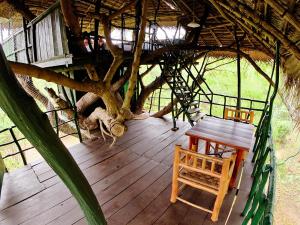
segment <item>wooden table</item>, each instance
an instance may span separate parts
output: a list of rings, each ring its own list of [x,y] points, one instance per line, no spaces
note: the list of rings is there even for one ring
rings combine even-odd
[[[235,182],[237,177],[239,168],[243,159],[244,159],[245,152],[249,152],[252,147],[254,138],[254,126],[250,124],[243,123],[206,116],[206,117],[193,127],[186,132],[189,137],[189,149],[195,148],[193,147],[198,145],[198,141],[202,140],[206,141],[206,153],[211,143],[216,143],[216,145],[222,145],[230,147],[236,149],[237,153],[237,156],[234,169],[231,180],[230,185],[231,189],[235,186]]]

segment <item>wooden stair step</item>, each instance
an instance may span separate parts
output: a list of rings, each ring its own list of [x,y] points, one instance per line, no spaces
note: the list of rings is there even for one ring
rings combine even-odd
[[[196,113],[201,111],[200,110],[199,108],[190,108],[190,110],[189,108],[187,112],[190,114]]]
[[[175,90],[175,93],[180,94],[190,94],[190,91],[188,90],[183,91],[177,90]]]
[[[188,104],[191,106],[192,106],[200,104],[200,102],[198,101],[194,101]]]
[[[206,114],[204,113],[199,113],[195,115],[196,116],[191,117],[191,119],[193,122],[197,122],[202,119],[203,119]]]

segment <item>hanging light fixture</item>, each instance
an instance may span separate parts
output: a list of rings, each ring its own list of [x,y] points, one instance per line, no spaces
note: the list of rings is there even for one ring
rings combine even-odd
[[[189,23],[187,25],[188,27],[195,28],[200,27],[200,24],[196,22],[195,21],[194,17],[193,20]]]
[[[193,20],[189,23],[187,25],[188,27],[195,28],[200,27],[200,24],[195,21],[195,3],[194,5],[195,0],[193,0]]]

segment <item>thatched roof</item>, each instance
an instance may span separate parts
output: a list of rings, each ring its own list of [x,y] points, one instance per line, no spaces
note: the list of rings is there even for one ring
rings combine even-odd
[[[147,17],[149,21],[156,19],[161,26],[175,26],[179,23],[186,28],[187,32],[195,32],[186,25],[194,18],[199,22],[203,21],[206,9],[208,13],[202,30],[198,39],[198,45],[203,46],[232,46],[235,42],[235,31],[238,38],[242,38],[241,48],[248,52],[256,59],[267,60],[273,58],[275,50],[275,43],[278,39],[282,44],[281,52],[282,66],[287,82],[287,86],[293,90],[291,96],[300,95],[300,2],[295,0],[213,0],[148,0],[149,8]],[[93,15],[95,12],[95,6],[96,0],[73,0],[78,18],[82,24],[84,30],[89,30],[93,29]],[[25,11],[29,9],[34,15],[38,15],[53,4],[56,0],[30,0],[18,1],[6,0],[12,4],[15,2],[19,2],[15,10],[20,12],[20,5],[24,3]],[[108,14],[113,13],[133,1],[131,0],[102,0],[100,12]],[[135,17],[134,5],[130,10],[125,11],[126,27],[134,27]],[[121,26],[121,16],[116,16],[111,23],[116,26]],[[6,9],[0,11],[0,16],[7,17]],[[298,103],[293,106],[300,111]],[[0,3],[0,10],[5,2]]]

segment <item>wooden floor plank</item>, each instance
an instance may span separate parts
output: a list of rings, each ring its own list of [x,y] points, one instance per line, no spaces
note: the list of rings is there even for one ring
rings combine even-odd
[[[131,201],[129,203],[108,219],[108,224],[113,225],[124,225],[128,223],[130,221],[153,201],[163,190],[167,188],[168,185],[170,185],[170,178],[172,174],[172,169],[169,169],[168,171],[155,182],[151,185],[143,192],[141,194]]]
[[[170,205],[171,204],[170,200],[171,192],[171,185],[170,185],[162,192],[161,192],[159,196],[154,200],[134,218],[127,224],[130,225],[150,225],[152,224],[161,217]]]
[[[113,199],[102,206],[102,209],[107,219],[123,207],[129,202],[137,196],[150,185],[157,180],[160,176],[166,172],[167,169],[168,168],[162,165],[158,165],[139,180],[124,191],[118,195]],[[81,223],[81,221],[78,222]]]
[[[178,201],[174,204],[170,204],[168,208],[156,222],[152,224],[159,225],[177,225],[183,219],[187,212],[189,208],[189,206]],[[192,197],[194,193],[194,190],[190,189],[189,189],[185,191],[182,197],[188,200],[190,200]]]
[[[4,182],[2,187],[1,194],[0,209],[2,210],[20,202],[27,198],[28,198],[36,194],[45,189],[44,187],[38,180],[32,169],[30,169],[23,172],[24,171],[21,172],[22,176],[15,176],[11,174],[6,173],[4,177],[5,182]]]

